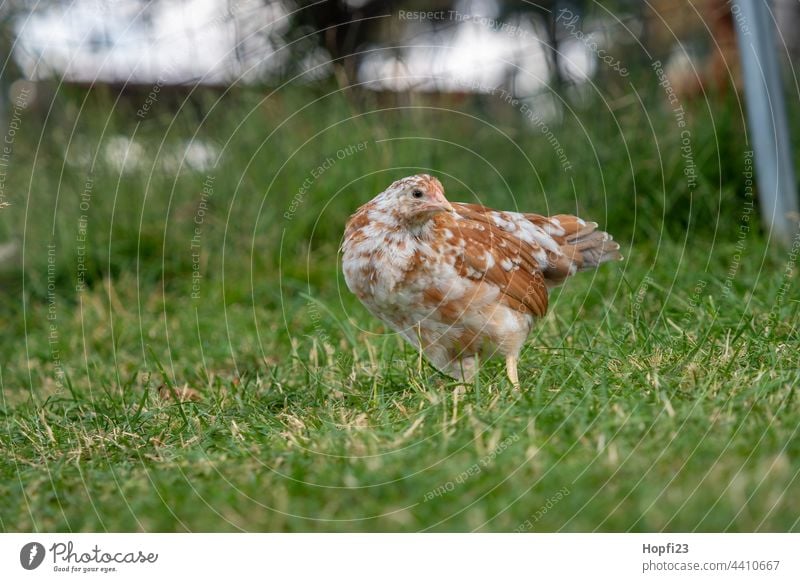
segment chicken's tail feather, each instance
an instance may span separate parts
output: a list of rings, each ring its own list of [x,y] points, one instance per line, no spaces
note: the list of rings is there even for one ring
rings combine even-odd
[[[594,222],[585,222],[582,228],[564,237],[564,242],[560,244],[565,251],[570,250],[564,247],[571,247],[578,252],[581,260],[577,261],[577,270],[585,270],[595,268],[606,262],[623,259],[619,251],[620,246],[609,233],[597,229],[598,224]]]
[[[543,228],[560,246],[561,255],[550,257],[551,265],[543,272],[550,287],[557,285],[576,272],[593,269],[606,262],[622,259],[619,245],[609,233],[598,230],[598,223],[585,221],[573,215],[558,215],[547,217],[532,214],[526,216],[533,222]]]

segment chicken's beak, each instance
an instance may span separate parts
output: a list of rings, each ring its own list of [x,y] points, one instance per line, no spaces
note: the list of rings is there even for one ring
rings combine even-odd
[[[441,194],[437,192],[433,197],[433,199],[426,202],[422,205],[421,210],[424,212],[436,213],[441,212],[454,212],[454,209],[450,202]]]
[[[427,213],[453,212],[454,210],[451,204],[448,201],[442,202],[437,201],[435,202],[427,202],[420,207],[420,211]]]

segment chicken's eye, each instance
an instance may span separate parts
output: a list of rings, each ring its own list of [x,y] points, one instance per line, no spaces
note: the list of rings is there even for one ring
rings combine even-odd
[[[420,189],[416,189],[412,191],[412,195],[414,198],[418,198],[418,199],[423,197],[423,193]]]

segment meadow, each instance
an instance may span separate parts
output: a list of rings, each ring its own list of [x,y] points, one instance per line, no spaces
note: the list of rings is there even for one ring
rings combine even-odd
[[[677,119],[659,86],[647,92],[623,88],[567,101],[562,119],[543,117],[533,124],[519,108],[492,95],[439,100],[419,95],[385,96],[324,86],[196,94],[183,108],[155,102],[139,117],[143,102],[106,92],[59,92],[52,107],[24,112],[3,186],[9,206],[0,210],[0,323],[0,531],[800,531],[800,438],[797,258],[800,238],[789,249],[767,244],[748,177],[752,169],[740,101],[730,95],[683,105],[685,118]],[[440,375],[366,312],[344,286],[337,253],[348,215],[397,178],[422,171],[438,175],[451,199],[543,213],[573,213],[598,222],[620,241],[625,261],[576,277],[551,296],[551,310],[534,331],[520,363],[521,391],[505,380],[502,361],[488,361],[475,385],[465,388]],[[183,155],[191,143],[204,145],[199,154]]]

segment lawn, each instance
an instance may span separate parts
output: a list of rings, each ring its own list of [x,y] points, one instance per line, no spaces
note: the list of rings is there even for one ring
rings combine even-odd
[[[0,340],[0,531],[800,531],[800,429],[797,260],[800,238],[791,251],[767,244],[745,183],[749,161],[740,103],[733,98],[686,105],[686,127],[680,127],[658,91],[613,90],[568,109],[563,119],[532,126],[511,104],[490,96],[453,101],[346,93],[324,86],[268,92],[239,89],[223,95],[200,95],[177,113],[159,103],[144,121],[134,113],[142,105],[105,93],[58,93],[55,113],[25,112],[4,187],[10,206],[0,210],[0,243],[11,249],[0,266],[2,336]],[[620,241],[625,260],[576,277],[551,296],[551,310],[534,331],[520,363],[521,391],[509,386],[500,360],[486,363],[475,385],[465,388],[438,374],[361,307],[345,288],[336,253],[347,216],[396,178],[424,170],[440,176],[451,199],[546,213],[575,213],[598,222]],[[210,145],[221,156],[213,168],[181,156],[188,141]],[[122,150],[124,165],[108,154],[109,143]]]

